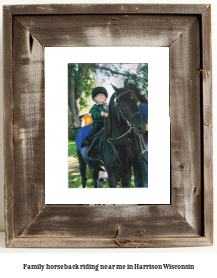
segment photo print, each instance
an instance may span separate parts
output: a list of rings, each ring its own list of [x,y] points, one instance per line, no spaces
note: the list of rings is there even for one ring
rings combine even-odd
[[[148,188],[148,63],[117,63],[113,64],[89,63],[68,63],[68,188]]]
[[[45,47],[45,54],[45,193],[45,204],[170,204],[170,128],[169,105],[169,48],[165,47],[71,47]],[[90,110],[96,103],[91,95],[97,92],[102,93],[103,108],[106,104],[111,113],[102,109],[105,114],[101,123],[104,129],[100,140],[94,136],[84,139],[90,130],[88,126],[88,117],[94,125]],[[83,139],[85,145],[83,151],[93,143],[94,146],[88,155],[82,161],[86,163],[79,163],[79,158],[84,158],[76,143],[80,130],[87,128],[85,133],[80,141],[80,150]],[[137,157],[135,150],[148,156],[147,171],[140,171],[138,166],[141,154],[137,161],[137,168],[132,163],[132,154],[135,163]],[[143,105],[148,104],[148,120],[141,121],[141,111],[137,99]],[[88,159],[93,164],[97,164],[101,168],[95,171],[84,161]],[[140,188],[138,178],[144,180],[143,173],[147,182]],[[103,158],[97,153],[98,148],[105,150]],[[103,91],[99,92],[97,87],[104,87]],[[112,181],[109,186],[109,175]],[[121,136],[121,139],[113,140]],[[136,171],[140,172],[139,177]],[[144,135],[148,135],[146,140]]]

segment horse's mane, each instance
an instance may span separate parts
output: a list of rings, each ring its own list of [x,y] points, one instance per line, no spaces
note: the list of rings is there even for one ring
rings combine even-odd
[[[115,93],[113,93],[110,100],[109,105],[109,110],[108,117],[106,119],[105,125],[106,139],[111,132],[112,116],[112,114],[113,116],[115,111],[114,107],[114,103]]]
[[[111,115],[114,115],[115,109],[114,110],[114,105],[115,93],[113,93],[110,100],[109,105],[109,111],[110,121],[111,119]]]
[[[116,96],[116,92],[114,92],[111,97],[110,99],[109,106],[109,114],[107,118],[106,119],[105,128],[106,136],[107,138],[110,133],[111,135],[112,123],[112,118],[116,113],[115,105],[114,104],[114,100]],[[119,90],[123,89],[127,90],[129,88],[122,87],[124,88],[120,88]]]

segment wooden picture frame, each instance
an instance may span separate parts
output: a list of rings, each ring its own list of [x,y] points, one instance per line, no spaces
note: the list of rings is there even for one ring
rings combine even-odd
[[[211,5],[205,5],[97,4],[53,5],[32,5],[4,6],[4,20],[3,25],[4,41],[4,122],[5,182],[5,203],[6,247],[59,247],[63,248],[82,247],[158,247],[207,246],[213,244],[213,198],[212,95],[211,32]],[[46,205],[44,200],[45,186],[45,129],[44,50],[45,46],[152,46],[169,47],[170,55],[170,107],[171,129],[171,205]]]

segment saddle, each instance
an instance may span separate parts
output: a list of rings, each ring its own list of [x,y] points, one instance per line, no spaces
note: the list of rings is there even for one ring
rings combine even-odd
[[[91,144],[87,147],[83,155],[84,159],[85,157],[96,158],[94,159],[99,158],[99,147],[97,143],[99,141],[100,137],[102,134],[105,128],[106,127],[102,127],[96,134],[94,134]]]

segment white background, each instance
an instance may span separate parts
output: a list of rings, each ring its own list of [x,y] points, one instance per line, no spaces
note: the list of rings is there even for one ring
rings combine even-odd
[[[217,246],[216,242],[217,218],[216,204],[214,208],[215,216],[214,228],[215,240],[214,246],[210,247],[186,248],[126,249],[18,249],[6,249],[4,241],[4,178],[3,155],[3,135],[0,138],[0,215],[0,229],[3,233],[0,233],[0,273],[3,277],[13,275],[17,277],[39,277],[43,275],[47,277],[58,277],[63,273],[57,271],[49,274],[46,272],[42,273],[36,272],[24,272],[22,269],[22,263],[29,263],[33,264],[42,263],[63,263],[71,263],[75,262],[89,263],[98,262],[106,264],[112,263],[114,259],[118,263],[132,263],[136,262],[145,264],[150,263],[155,264],[169,262],[178,264],[184,262],[195,264],[196,269],[192,272],[191,270],[179,273],[173,270],[170,272],[160,272],[161,277],[187,277],[208,277],[212,278],[217,276],[216,268]],[[217,60],[216,56],[217,42],[216,36],[217,32],[217,2],[214,0],[175,1],[165,0],[153,0],[143,1],[137,0],[136,3],[141,3],[178,4],[182,3],[191,4],[212,4],[212,36],[213,76],[213,96],[214,150],[214,199],[217,200],[216,195],[216,185],[215,170],[216,150],[215,146],[216,134],[217,107],[216,90],[216,65]],[[36,1],[20,0],[0,0],[1,5],[24,4],[41,4],[50,3],[51,1],[40,0]],[[68,0],[64,0],[64,3],[105,3],[101,0],[78,0],[74,1]],[[140,276],[145,277],[159,277],[159,273],[153,271],[152,273],[144,272],[140,272]],[[3,90],[1,85],[0,90],[0,111],[3,111]],[[3,134],[3,117],[3,113],[0,113],[0,134]],[[124,1],[119,0],[118,2],[106,0],[107,3],[133,3],[133,1],[124,0]],[[84,273],[91,277],[98,275],[102,276],[102,272],[97,274],[89,271]],[[0,65],[0,84],[2,84],[2,62]],[[120,271],[115,271],[111,275],[120,277]],[[64,277],[74,277],[70,271],[68,275],[64,274]],[[1,60],[2,58],[2,41],[0,44]],[[136,271],[124,274],[136,275]],[[52,3],[61,3],[57,0],[52,0]],[[2,22],[2,14],[0,14],[0,22]],[[2,28],[0,28],[0,32],[2,35]],[[82,275],[76,275],[77,278]]]
[[[84,48],[70,47],[46,47],[45,50],[45,156],[45,203],[48,204],[170,204],[170,129],[169,106],[169,47],[106,47],[88,47]],[[110,63],[148,63],[149,117],[149,141],[148,184],[148,188],[117,188],[113,189],[107,188],[68,188],[68,79],[68,63]],[[159,65],[163,65],[164,71]],[[118,85],[123,87],[123,83]]]

